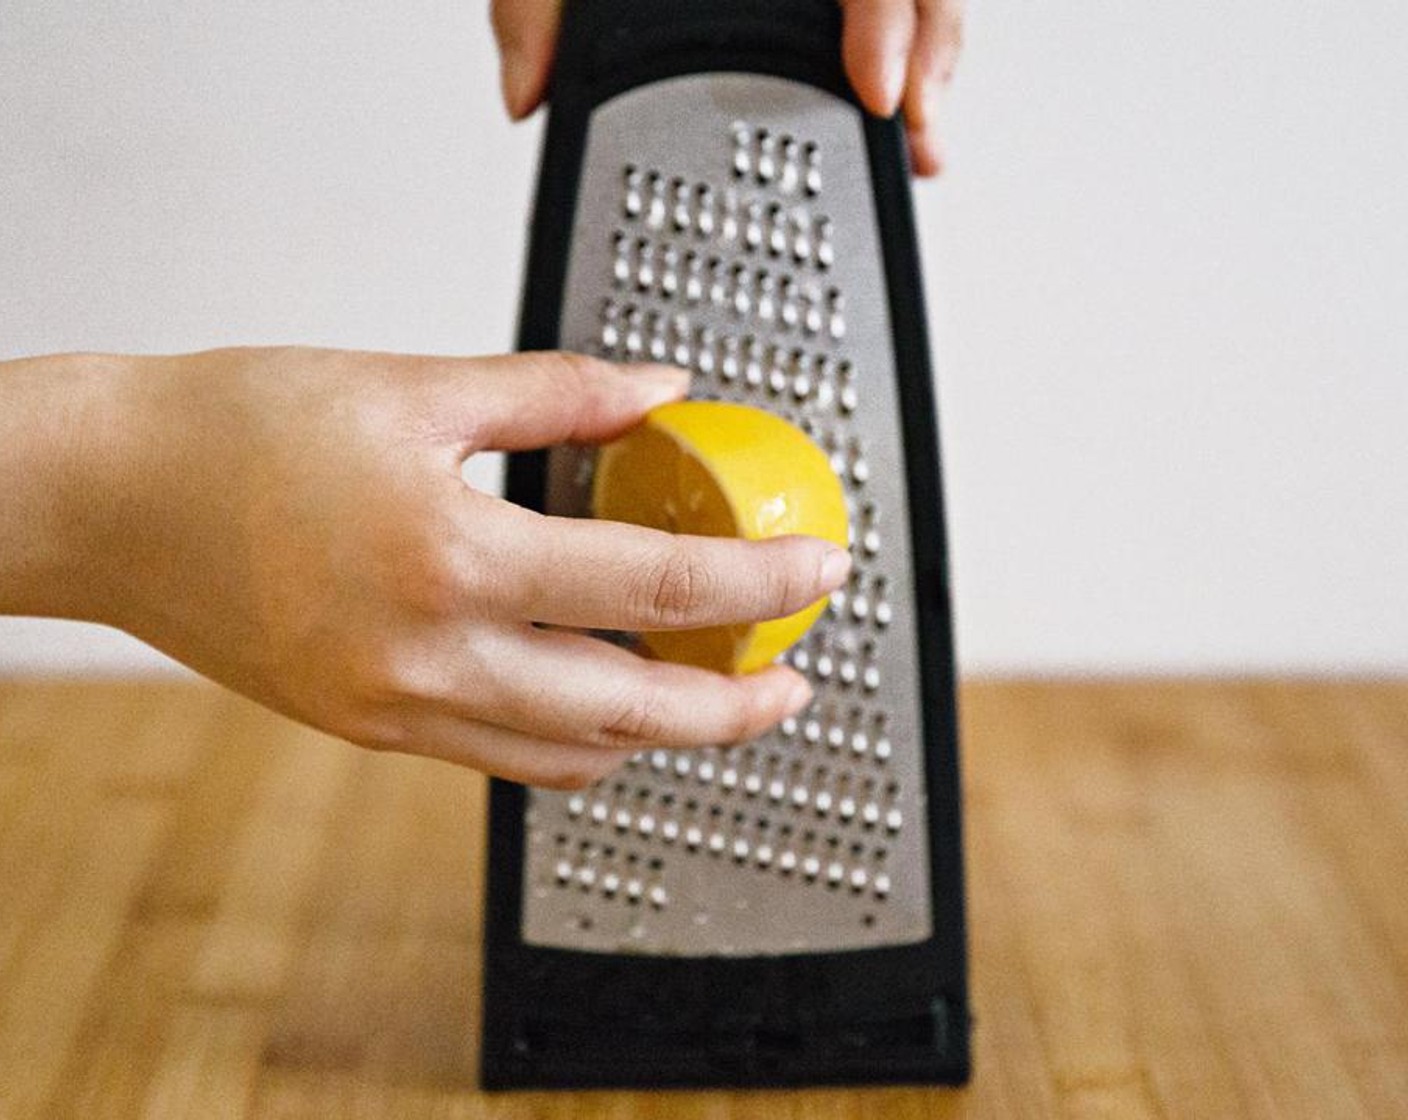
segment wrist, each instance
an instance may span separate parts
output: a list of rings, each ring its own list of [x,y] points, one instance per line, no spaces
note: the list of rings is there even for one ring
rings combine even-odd
[[[132,408],[135,359],[96,354],[68,354],[0,364],[0,614],[21,614],[108,622],[114,572],[105,545],[122,513],[120,500],[136,428]]]

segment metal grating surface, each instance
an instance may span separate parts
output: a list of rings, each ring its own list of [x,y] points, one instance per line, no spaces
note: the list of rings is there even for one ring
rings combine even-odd
[[[813,707],[771,734],[738,748],[641,754],[609,780],[583,793],[529,792],[522,934],[526,943],[597,951],[680,956],[810,952],[915,942],[930,935],[929,876],[908,512],[888,309],[860,115],[851,105],[812,87],[773,77],[734,74],[685,76],[625,93],[595,110],[588,140],[562,314],[562,347],[622,359],[671,361],[694,371],[693,395],[757,403],[802,426],[829,454],[848,491],[854,578],[788,659],[817,686]],[[587,514],[593,453],[559,449],[549,464],[548,509],[559,514]]]

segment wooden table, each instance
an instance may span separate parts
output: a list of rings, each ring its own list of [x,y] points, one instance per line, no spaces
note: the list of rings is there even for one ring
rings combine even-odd
[[[1408,683],[981,683],[963,692],[977,1075],[967,1091],[911,1089],[761,1093],[480,1094],[475,1087],[482,780],[439,764],[354,751],[208,686],[183,682],[131,685],[0,681],[0,1117],[474,1117],[867,1118],[1101,1116],[1408,1117]]]

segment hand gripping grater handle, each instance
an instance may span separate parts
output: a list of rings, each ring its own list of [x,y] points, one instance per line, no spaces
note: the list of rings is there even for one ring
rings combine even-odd
[[[855,573],[810,634],[787,655],[817,689],[812,707],[757,741],[728,749],[645,752],[593,789],[565,794],[492,783],[486,913],[483,1079],[487,1087],[964,1081],[968,1071],[968,1027],[953,665],[936,426],[902,127],[860,110],[840,69],[840,17],[834,0],[573,0],[565,11],[533,222],[519,338],[520,349],[570,348],[615,359],[669,361],[692,370],[691,394],[766,407],[804,428],[828,453],[847,490]],[[509,458],[509,498],[560,515],[588,515],[593,452],[563,449]]]

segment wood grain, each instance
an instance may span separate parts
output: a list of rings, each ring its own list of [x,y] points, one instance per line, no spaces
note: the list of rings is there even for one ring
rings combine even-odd
[[[1408,1117],[1408,684],[1389,682],[1014,682],[970,684],[962,693],[977,1076],[968,1090],[887,1089],[792,1092],[480,1094],[475,1087],[483,781],[437,763],[358,752],[204,684],[0,681],[0,1120],[60,1117],[408,1117],[730,1120],[734,1118],[1343,1117]]]

